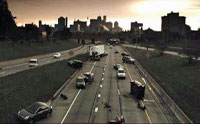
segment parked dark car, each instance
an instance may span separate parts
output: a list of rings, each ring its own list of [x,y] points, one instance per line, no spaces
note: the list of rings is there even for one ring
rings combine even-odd
[[[75,68],[82,68],[83,64],[83,62],[79,60],[72,60],[68,62],[68,65]]]
[[[115,50],[115,53],[118,54],[120,52],[117,50]]]
[[[24,122],[33,123],[42,119],[47,118],[49,117],[52,112],[52,106],[49,105],[45,103],[41,102],[36,102],[23,109],[19,111],[17,115],[19,120]]]

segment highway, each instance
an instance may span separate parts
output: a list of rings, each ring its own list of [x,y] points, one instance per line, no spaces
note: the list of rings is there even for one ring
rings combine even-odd
[[[37,68],[38,67],[48,64],[53,63],[59,61],[65,60],[75,56],[79,54],[82,54],[87,52],[88,48],[88,46],[84,46],[86,47],[80,47],[64,51],[59,52],[61,53],[61,57],[59,58],[53,58],[54,53],[46,54],[47,55],[42,55],[20,59],[16,62],[10,62],[9,64],[9,60],[7,63],[3,62],[1,63],[1,67],[2,69],[0,71],[0,78],[6,76],[17,73],[18,72],[24,71],[30,69],[34,68],[32,67],[28,67],[28,60],[31,58],[38,59],[38,64]],[[73,51],[73,55],[68,54],[70,53],[68,52]]]
[[[186,57],[186,55],[180,54],[178,52],[170,51],[164,51],[165,54],[174,55],[172,56]],[[128,44],[124,44],[123,46],[125,47],[136,48],[136,45]],[[148,49],[146,47],[138,46],[137,45],[137,49],[146,50]],[[155,51],[155,48],[148,48],[149,51]],[[176,47],[168,47],[171,48],[178,49],[182,49],[184,48]],[[200,61],[200,57],[198,57],[197,60]],[[195,60],[194,56],[193,59]]]
[[[169,113],[164,113],[159,106],[161,106],[161,103],[156,103],[155,99],[155,95],[146,81],[140,74],[136,66],[122,63],[121,57],[120,53],[116,55],[114,52],[116,48],[121,52],[123,51],[121,47],[116,46],[111,49],[110,50],[107,46],[108,56],[101,58],[101,61],[93,62],[95,61],[88,61],[84,66],[74,77],[61,92],[66,95],[69,99],[65,100],[58,96],[55,100],[50,102],[53,107],[53,112],[50,118],[43,120],[37,123],[57,123],[61,124],[82,123],[106,123],[111,120],[118,116],[123,115],[125,119],[125,123],[173,123],[166,117],[170,116]],[[144,111],[137,107],[138,100],[133,97],[130,93],[130,80],[137,80],[141,82],[146,86],[145,97],[143,101],[147,109]],[[90,71],[95,74],[94,81],[83,90],[76,89],[75,81],[77,77],[86,71]],[[125,66],[126,75],[126,79],[118,80],[116,77],[116,70],[112,69],[114,64],[121,64]],[[109,103],[110,107],[105,107],[105,103]]]

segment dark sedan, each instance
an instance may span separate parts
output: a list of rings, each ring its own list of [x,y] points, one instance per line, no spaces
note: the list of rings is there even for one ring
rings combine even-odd
[[[68,62],[68,65],[75,68],[82,68],[83,64],[83,62],[79,60],[72,60]]]
[[[121,56],[130,56],[127,52],[123,52],[122,54],[121,52]]]
[[[52,106],[49,105],[45,103],[41,102],[36,102],[23,109],[18,112],[18,116],[19,120],[24,122],[33,123],[42,119],[47,118],[49,117],[52,112]]]

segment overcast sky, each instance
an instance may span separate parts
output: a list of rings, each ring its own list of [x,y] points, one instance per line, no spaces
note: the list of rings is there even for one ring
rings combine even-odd
[[[147,29],[149,27],[155,30],[161,30],[161,16],[166,15],[172,11],[176,12],[180,12],[180,16],[186,16],[186,22],[194,31],[200,27],[200,0],[8,0],[9,7],[13,15],[17,17],[16,23],[20,25],[27,23],[38,23],[38,20],[42,20],[44,24],[45,23],[54,25],[53,24],[57,23],[57,18],[60,16],[68,16],[70,25],[75,19],[78,19],[86,21],[88,16],[90,20],[91,18],[95,18],[100,15],[107,15],[107,20],[114,22],[116,19],[119,23],[119,26],[126,30],[130,30],[130,22],[136,21],[140,22],[144,24],[144,29]]]

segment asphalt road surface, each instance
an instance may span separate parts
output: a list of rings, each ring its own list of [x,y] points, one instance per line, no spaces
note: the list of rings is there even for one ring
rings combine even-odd
[[[68,50],[61,52],[61,56],[60,58],[56,58],[56,59],[53,57],[54,53],[48,54],[47,56],[40,58],[38,58],[38,64],[37,68],[38,67],[48,64],[63,60],[68,59],[75,56],[79,54],[83,54],[87,52],[88,48],[88,46],[85,46],[85,47],[78,49],[77,48],[73,49],[72,48],[73,54],[74,55],[72,55],[68,53],[72,50]],[[30,69],[34,68],[32,67],[28,67],[28,60],[22,63],[17,63],[13,65],[7,65],[9,66],[0,67],[3,69],[0,69],[0,78],[5,76],[13,74],[19,72]]]
[[[114,52],[117,48],[121,53],[122,51],[121,47],[116,46],[111,49],[106,47],[108,52],[108,56],[101,58],[101,61],[93,62],[95,61],[88,61],[80,71],[68,84],[62,92],[64,94],[68,96],[68,100],[64,100],[58,96],[51,104],[53,107],[53,112],[50,118],[43,120],[37,123],[49,124],[48,123],[68,124],[77,123],[86,123],[90,124],[95,123],[106,123],[111,120],[118,116],[123,115],[125,119],[125,123],[170,123],[166,116],[170,116],[166,113],[163,113],[159,107],[158,103],[155,102],[155,95],[143,77],[139,73],[135,65],[126,64],[122,63],[121,57],[120,53],[116,55]],[[137,80],[141,82],[146,86],[145,97],[143,101],[147,109],[144,111],[137,107],[138,100],[135,99],[130,93],[130,80]],[[92,71],[95,75],[92,84],[87,85],[86,89],[80,90],[76,88],[75,81],[77,77],[87,71]],[[112,69],[114,64],[121,64],[125,66],[126,76],[126,80],[118,80],[116,77],[116,70]],[[105,103],[109,103],[110,107],[105,107]]]

